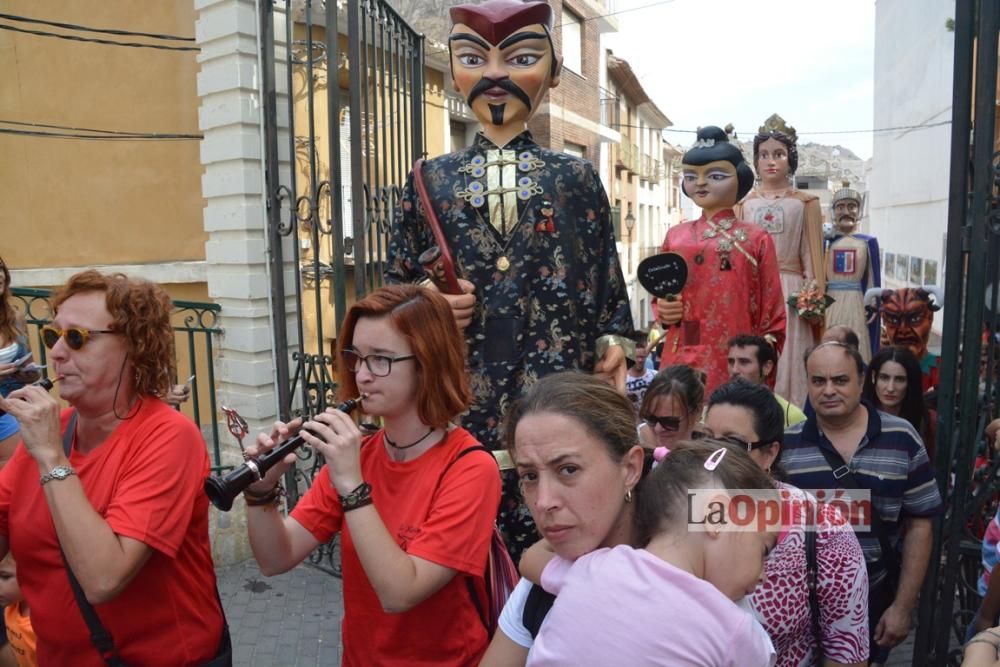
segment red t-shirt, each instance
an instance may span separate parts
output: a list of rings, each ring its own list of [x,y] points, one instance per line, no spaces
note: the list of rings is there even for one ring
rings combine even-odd
[[[293,511],[291,516],[323,544],[342,528],[343,591],[345,612],[342,624],[343,666],[366,665],[412,667],[421,665],[448,666],[477,665],[487,646],[487,633],[470,596],[464,575],[473,576],[479,599],[485,603],[484,575],[492,530],[500,498],[500,479],[495,462],[485,452],[472,452],[453,463],[442,479],[442,473],[461,451],[479,443],[463,428],[454,428],[442,442],[413,461],[395,463],[387,456],[381,430],[366,442],[361,453],[362,475],[372,487],[373,504],[390,534],[405,552],[457,571],[456,576],[437,592],[406,613],[385,613],[361,566],[337,495],[324,465],[312,486]]]
[[[91,504],[116,534],[142,541],[152,549],[152,555],[128,586],[114,600],[93,606],[126,664],[171,667],[203,663],[215,655],[221,638],[222,617],[216,595],[215,578],[208,535],[208,501],[202,485],[210,470],[205,443],[195,423],[157,399],[145,396],[135,416],[120,423],[103,444],[85,456],[74,449],[69,457]],[[31,619],[38,638],[38,664],[101,667],[105,664],[90,640],[89,633],[72,593],[61,556],[52,518],[39,479],[37,465],[21,444],[0,474],[0,535],[6,536],[18,565],[18,581],[31,610]],[[64,431],[72,410],[65,410],[61,417]]]

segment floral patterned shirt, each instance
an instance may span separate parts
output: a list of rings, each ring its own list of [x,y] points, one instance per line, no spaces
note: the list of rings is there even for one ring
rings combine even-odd
[[[472,322],[465,331],[474,401],[462,424],[489,448],[500,447],[498,428],[503,414],[524,389],[547,374],[566,369],[592,370],[596,359],[596,340],[603,334],[633,335],[630,307],[617,251],[606,192],[593,166],[585,160],[539,147],[525,131],[501,149],[480,133],[472,147],[426,161],[422,175],[459,275],[475,284],[476,306]],[[410,174],[403,190],[390,235],[385,279],[387,283],[418,282],[426,275],[417,257],[435,242]]]
[[[851,526],[833,504],[816,504],[816,498],[793,486],[781,483],[779,487],[790,495],[789,512],[794,522],[769,555],[765,564],[765,578],[749,599],[753,614],[768,633],[776,649],[778,667],[818,667],[821,663],[819,657],[845,664],[867,661],[869,654],[868,618],[868,579],[863,552]],[[818,527],[816,546],[817,577],[816,586],[822,654],[817,651],[817,638],[813,631],[806,577],[807,567],[804,527],[813,520]],[[807,504],[818,509],[818,516],[808,520],[805,514]]]

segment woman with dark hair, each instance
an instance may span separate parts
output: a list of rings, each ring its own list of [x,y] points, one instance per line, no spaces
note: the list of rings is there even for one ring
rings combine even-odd
[[[922,392],[922,375],[919,361],[908,348],[899,346],[882,347],[873,357],[866,373],[862,394],[863,399],[870,401],[878,410],[907,420],[921,436],[931,461],[934,455],[936,415],[932,415],[925,402]]]
[[[643,467],[643,452],[637,441],[634,410],[630,401],[606,382],[584,373],[566,371],[546,376],[531,387],[508,411],[503,430],[506,444],[516,468],[525,502],[550,549],[569,561],[600,548],[633,543],[633,521],[635,489]],[[552,598],[523,578],[510,596],[500,618],[498,630],[481,665],[488,667],[523,666]]]
[[[471,393],[465,369],[464,344],[447,301],[436,292],[407,284],[381,288],[353,305],[346,314],[338,342],[338,357],[342,363],[340,391],[343,400],[362,395],[364,413],[382,417],[384,427],[365,439],[351,416],[331,408],[303,423],[277,423],[270,436],[261,433],[249,454],[256,456],[297,432],[326,459],[309,490],[287,517],[279,511],[279,480],[296,459],[294,452],[246,491],[250,545],[263,573],[269,576],[294,568],[319,546],[341,531],[344,593],[343,641],[345,665],[477,665],[488,643],[486,620],[476,609],[486,607],[485,569],[500,495],[500,478],[495,461],[466,430],[451,422],[470,405]]]
[[[831,665],[865,665],[869,654],[867,611],[867,572],[861,547],[849,523],[832,505],[818,503],[816,498],[782,481],[783,473],[777,463],[784,435],[784,416],[780,406],[766,387],[737,379],[720,387],[711,394],[702,434],[726,441],[731,446],[747,452],[757,465],[770,474],[782,495],[783,509],[792,520],[784,528],[776,547],[767,558],[764,578],[748,601],[753,613],[771,637],[776,649],[779,667],[827,667]],[[815,562],[816,595],[811,595],[807,583],[809,561]],[[814,532],[815,540],[805,539],[810,531]]]
[[[639,432],[642,443],[648,450],[663,446],[669,451],[680,441],[690,439],[692,431],[699,420],[705,396],[704,375],[683,364],[677,364],[663,369],[654,378],[647,390],[639,411],[640,421]]]
[[[706,372],[709,392],[729,378],[727,364],[728,340],[741,333],[763,336],[780,353],[785,337],[786,313],[774,243],[762,227],[737,220],[733,208],[753,185],[753,172],[736,146],[729,142],[726,131],[712,126],[699,129],[696,142],[682,159],[682,189],[701,209],[702,217],[669,228],[661,250],[680,254],[688,265],[688,279],[679,297],[675,301],[659,300],[655,304],[658,321],[667,328],[661,363],[662,367],[682,363]]]
[[[173,307],[168,294],[152,282],[90,271],[77,274],[51,298],[55,318],[40,331],[58,384],[59,397],[71,405],[65,411],[42,387],[29,385],[11,393],[0,405],[19,419],[23,442],[0,475],[0,556],[10,550],[18,564],[17,576],[37,634],[37,655],[41,665],[104,666],[106,657],[117,654],[120,664],[162,666],[201,665],[231,653],[217,592],[208,531],[208,501],[202,486],[210,471],[206,445],[195,423],[160,400],[175,372],[174,332],[170,320]],[[113,640],[113,650],[107,650],[84,620],[87,606]],[[75,602],[69,576],[74,576],[80,593]]]
[[[15,310],[11,302],[10,275],[6,262],[0,256],[0,396],[5,396],[27,383],[35,381],[40,377],[40,373],[30,363],[31,355],[27,343],[26,329],[23,315]],[[0,413],[0,469],[9,460],[19,439],[19,424],[12,414]]]
[[[771,235],[777,254],[784,299],[800,291],[806,282],[814,279],[821,294],[825,288],[823,256],[822,212],[817,196],[795,189],[794,175],[798,166],[797,137],[794,127],[787,126],[781,117],[774,113],[760,129],[753,142],[754,164],[758,183],[735,210],[737,217],[758,225]],[[783,354],[787,359],[796,360],[810,347],[816,343],[816,331],[790,307],[786,305],[787,328]],[[775,391],[796,405],[804,405],[807,394],[807,387],[804,374],[796,363],[778,364]]]

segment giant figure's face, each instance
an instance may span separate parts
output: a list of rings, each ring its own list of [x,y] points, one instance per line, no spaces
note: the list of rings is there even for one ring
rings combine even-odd
[[[913,288],[905,288],[891,291],[883,298],[880,311],[884,322],[885,335],[890,345],[907,347],[919,360],[927,354],[927,347],[933,319],[929,297],[926,292]]]
[[[759,145],[755,163],[756,170],[760,179],[767,184],[786,183],[790,169],[788,148],[781,142],[771,137]]]
[[[736,167],[730,162],[723,160],[717,160],[704,165],[694,165],[682,164],[682,188],[685,194],[701,208],[706,217],[710,219],[717,212],[735,205],[738,199],[739,182]]]
[[[455,89],[460,92],[484,127],[490,125],[504,127],[514,124],[524,125],[537,109],[547,91],[557,85],[559,80],[559,63],[553,64],[554,56],[549,38],[542,24],[528,25],[503,38],[498,44],[492,44],[468,25],[456,23],[450,34],[451,66]]]
[[[851,199],[842,199],[835,204],[834,211],[835,224],[839,232],[846,234],[853,232],[857,224],[859,216],[860,206],[858,201]]]

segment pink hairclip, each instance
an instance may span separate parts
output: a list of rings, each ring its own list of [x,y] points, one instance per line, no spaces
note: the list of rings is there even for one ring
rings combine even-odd
[[[709,471],[714,471],[722,461],[727,451],[725,448],[719,448],[713,452],[711,456],[708,458],[704,464],[704,468]]]
[[[662,446],[656,447],[653,451],[653,457],[654,461],[658,463],[663,461],[670,452],[669,448]]]

